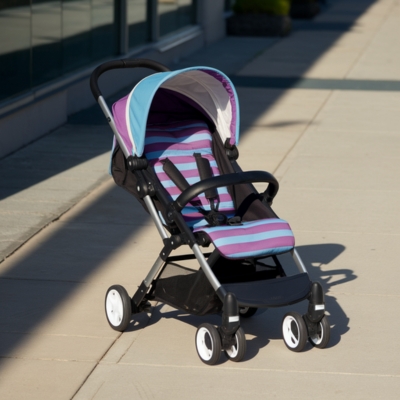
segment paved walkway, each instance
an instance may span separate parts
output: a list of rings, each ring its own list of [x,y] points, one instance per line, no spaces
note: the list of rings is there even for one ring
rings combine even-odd
[[[67,125],[0,162],[1,177],[0,200],[0,351],[0,399],[106,399],[295,398],[397,399],[400,386],[400,371],[397,311],[400,307],[395,249],[399,239],[400,145],[400,57],[399,46],[400,6],[397,0],[335,0],[312,22],[297,23],[294,33],[280,40],[260,38],[228,38],[182,61],[177,67],[203,64],[218,67],[232,76],[240,96],[242,125],[239,162],[243,169],[263,169],[273,172],[282,185],[273,207],[279,215],[289,221],[295,233],[298,249],[313,279],[321,280],[326,292],[332,332],[330,347],[322,350],[308,348],[300,355],[287,350],[281,338],[280,325],[286,309],[304,311],[305,304],[259,312],[252,319],[243,321],[248,349],[245,360],[237,365],[223,358],[218,366],[206,367],[197,357],[193,339],[199,321],[218,322],[219,318],[186,316],[166,306],[154,305],[151,314],[136,315],[128,330],[121,335],[109,328],[104,317],[103,302],[106,289],[115,282],[124,285],[132,294],[151,266],[161,245],[154,227],[134,198],[115,186],[106,173],[111,135],[96,107],[72,117]]]

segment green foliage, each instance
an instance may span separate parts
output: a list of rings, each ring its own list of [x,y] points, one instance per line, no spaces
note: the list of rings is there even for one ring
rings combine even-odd
[[[274,15],[288,15],[290,8],[290,0],[236,0],[233,7],[233,11],[238,14],[255,13],[264,13]]]

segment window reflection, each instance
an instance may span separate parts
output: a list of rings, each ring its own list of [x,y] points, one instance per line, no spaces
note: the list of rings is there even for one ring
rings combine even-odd
[[[121,27],[117,6],[121,0],[0,0],[0,101],[24,92],[36,86],[50,81],[86,64],[114,55],[119,47],[117,40]],[[157,0],[158,14],[154,17],[159,19],[159,31],[162,36],[194,23],[195,0]],[[149,15],[149,6],[154,0],[127,0],[127,18],[128,42],[130,48],[150,42],[151,15]]]
[[[0,0],[0,77],[0,100],[1,100],[28,89],[30,85],[30,42],[31,38],[30,31],[30,0],[16,0],[11,4],[3,0]]]
[[[127,18],[129,37],[129,47],[133,47],[138,45],[143,44],[149,41],[149,30],[147,12],[147,0],[127,0]]]
[[[32,84],[37,85],[43,83],[60,75],[61,73],[61,17],[61,0],[32,0],[31,13],[32,11]]]
[[[160,36],[163,36],[174,31],[183,27],[194,23],[194,17],[195,13],[193,0],[158,0],[158,7],[160,30]]]
[[[116,29],[114,25],[114,0],[91,0],[91,26],[92,48],[92,58],[93,60],[102,58],[115,53],[116,45],[116,39],[115,35]]]
[[[63,7],[62,18],[62,28],[63,64],[63,68],[65,72],[78,67],[90,61],[90,27],[91,23],[90,6],[90,0],[63,0],[62,7]]]

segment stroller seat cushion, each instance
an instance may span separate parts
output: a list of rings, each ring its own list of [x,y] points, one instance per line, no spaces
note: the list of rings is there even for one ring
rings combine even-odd
[[[206,233],[214,245],[224,257],[232,259],[238,259],[267,256],[280,254],[294,249],[294,236],[288,223],[282,219],[274,218],[264,219],[255,221],[243,222],[242,225],[232,225],[209,227],[201,227],[194,229],[194,232],[202,231]]]
[[[175,165],[190,186],[200,181],[200,177],[194,153],[199,153],[210,162],[211,171],[213,176],[220,176],[220,171],[211,150],[212,135],[207,124],[203,121],[195,120],[184,120],[160,124],[148,124],[146,135],[145,150],[146,157],[153,168],[160,182],[171,197],[171,201],[175,200],[182,192],[164,171],[163,162],[167,159]],[[203,192],[181,211],[187,225],[193,228],[208,225],[202,213],[210,211],[210,205]],[[233,216],[235,212],[233,201],[226,187],[218,188],[219,211],[225,214],[228,218]]]

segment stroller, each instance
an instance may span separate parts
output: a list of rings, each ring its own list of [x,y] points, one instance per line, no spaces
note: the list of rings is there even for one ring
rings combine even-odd
[[[154,264],[132,297],[119,285],[112,285],[105,295],[105,310],[108,322],[112,329],[123,332],[128,326],[133,314],[147,310],[151,301],[160,301],[186,313],[196,315],[221,314],[221,325],[217,327],[209,323],[200,324],[196,332],[195,342],[198,355],[205,364],[212,365],[217,363],[223,350],[229,359],[237,362],[242,360],[246,351],[246,338],[239,319],[250,317],[260,308],[285,306],[308,299],[308,311],[303,315],[292,311],[283,316],[282,329],[284,342],[289,349],[296,352],[303,351],[308,339],[316,348],[326,348],[330,337],[330,326],[325,313],[324,293],[319,283],[310,281],[307,271],[294,246],[294,237],[288,223],[277,216],[270,207],[279,187],[277,180],[270,173],[262,171],[243,172],[238,165],[239,105],[235,89],[228,77],[216,69],[205,67],[196,67],[173,71],[155,61],[143,59],[131,60],[125,59],[103,63],[93,71],[90,82],[92,92],[105,115],[114,134],[110,171],[116,183],[137,198],[154,222],[162,241],[162,248]],[[116,102],[111,113],[98,87],[98,78],[105,72],[115,68],[149,68],[157,72],[141,80],[128,95]],[[287,276],[278,256],[290,252],[299,271],[295,275]],[[188,246],[192,253],[172,256],[172,252],[182,246]],[[199,269],[186,268],[181,263],[188,260],[197,260]],[[267,183],[265,192],[258,193],[252,183]]]

